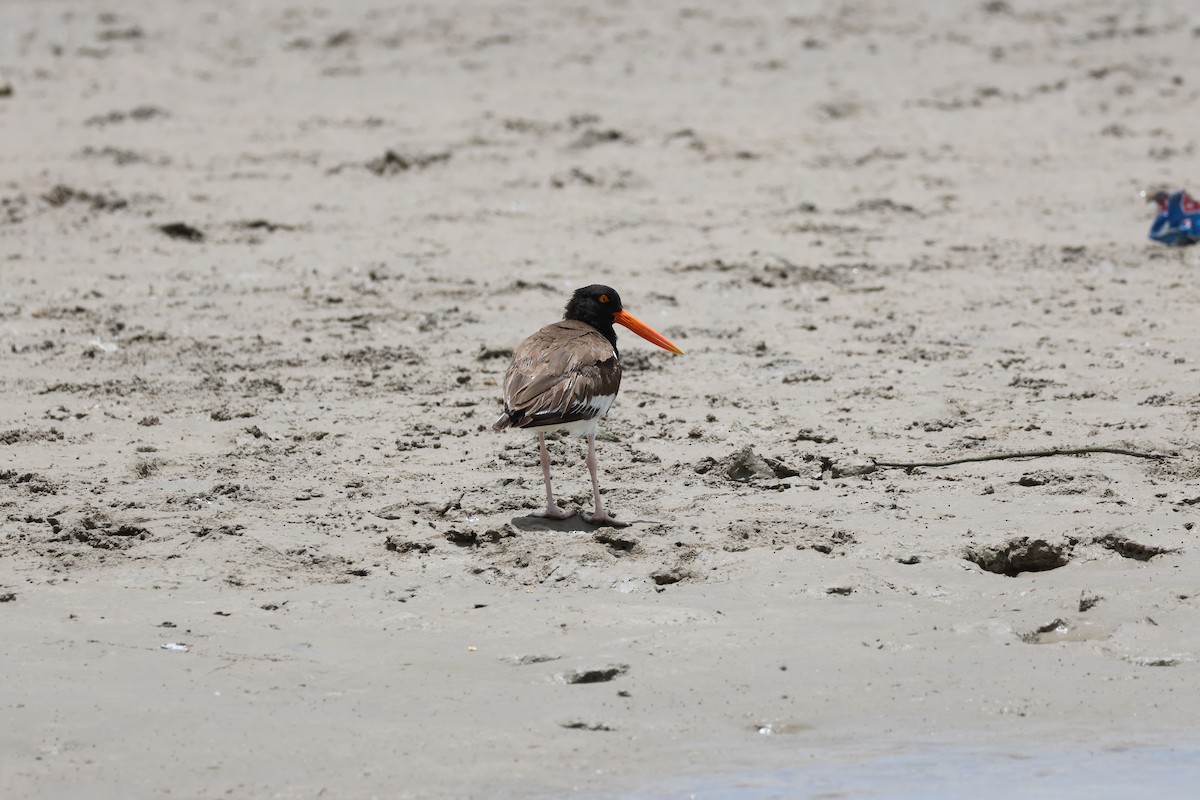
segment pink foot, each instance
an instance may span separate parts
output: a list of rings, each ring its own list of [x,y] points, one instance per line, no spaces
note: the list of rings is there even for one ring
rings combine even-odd
[[[544,510],[539,512],[535,512],[533,516],[559,520],[570,518],[573,514],[555,505],[551,505]]]
[[[581,512],[580,515],[583,520],[593,525],[620,528],[629,527],[632,523],[618,520],[612,516],[606,511],[592,513],[586,512]]]

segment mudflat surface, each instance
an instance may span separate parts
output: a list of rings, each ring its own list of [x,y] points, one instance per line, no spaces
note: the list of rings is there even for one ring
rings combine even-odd
[[[1200,724],[1200,569],[1194,524],[1200,512],[1200,253],[1151,244],[1140,188],[1196,185],[1200,37],[1191,3],[649,3],[488,2],[275,4],[27,2],[0,3],[0,792],[5,797],[478,797],[623,793],[755,770],[784,775],[835,742],[917,742],[936,734],[1054,749],[1097,740],[1156,748]],[[688,351],[678,358],[624,334],[625,382],[598,442],[603,487],[625,530],[535,519],[543,490],[532,436],[492,432],[507,357],[521,337],[558,318],[572,289],[597,281],[618,287],[629,309]],[[591,507],[581,441],[552,441],[560,503]],[[1125,450],[912,467],[886,466],[1081,448]]]

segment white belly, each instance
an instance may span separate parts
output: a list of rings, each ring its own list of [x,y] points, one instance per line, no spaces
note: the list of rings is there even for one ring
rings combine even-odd
[[[588,418],[552,426],[538,427],[534,429],[540,432],[562,431],[572,436],[589,436],[595,434],[599,420],[605,416],[611,407],[615,399],[615,395],[598,395],[580,409],[588,409],[595,410]]]

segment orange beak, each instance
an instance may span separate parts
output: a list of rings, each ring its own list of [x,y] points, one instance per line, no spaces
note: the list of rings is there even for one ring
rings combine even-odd
[[[663,335],[625,311],[621,310],[615,313],[612,321],[622,325],[648,341],[660,347],[676,354],[683,354],[682,350]]]

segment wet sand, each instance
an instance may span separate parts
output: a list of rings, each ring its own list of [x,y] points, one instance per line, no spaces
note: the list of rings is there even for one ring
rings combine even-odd
[[[1189,3],[903,4],[453,2],[404,6],[130,2],[106,10],[78,1],[0,4],[0,349],[0,676],[0,794],[6,797],[493,797],[618,795],[676,779],[796,768],[830,742],[992,738],[1050,752],[1091,738],[1159,747],[1197,730],[1200,583],[1194,525],[1200,510],[1199,252],[1154,245],[1140,188],[1196,185],[1200,47]],[[533,436],[492,431],[508,356],[521,337],[558,318],[572,289],[598,281],[617,287],[630,310],[688,351],[678,358],[625,334],[623,390],[602,429],[598,458],[608,506],[634,526],[619,530],[533,518],[544,498]],[[582,442],[552,441],[560,503],[591,508]],[[1017,458],[1010,454],[1083,448],[1110,451]],[[899,466],[982,456],[997,458],[942,466]]]

